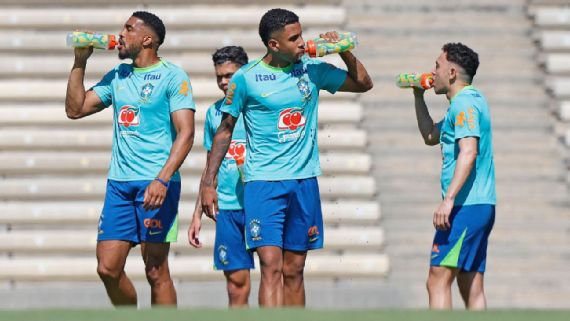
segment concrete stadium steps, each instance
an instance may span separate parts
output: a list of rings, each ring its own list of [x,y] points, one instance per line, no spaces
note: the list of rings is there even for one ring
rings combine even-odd
[[[547,73],[552,74],[558,74],[567,75],[570,71],[570,53],[544,53],[540,58],[541,62],[545,69]]]
[[[0,105],[0,124],[3,128],[17,126],[34,126],[38,127],[42,126],[53,127],[59,126],[66,127],[80,126],[84,128],[88,126],[92,126],[111,125],[113,116],[110,108],[101,112],[77,121],[72,121],[68,119],[65,113],[65,108],[63,104],[49,104],[45,105],[31,104],[22,105],[20,104],[9,104],[5,105]],[[319,120],[321,124],[350,124],[357,125],[362,119],[363,114],[361,105],[352,101],[332,100],[325,101],[319,104]],[[206,112],[211,104],[200,101],[196,105],[195,120],[195,124],[203,124],[205,120]]]
[[[0,29],[35,29],[48,30],[52,29],[73,30],[99,30],[120,29],[133,12],[133,6],[114,7],[111,13],[108,8],[99,6],[98,7],[36,8],[5,8],[0,14]],[[246,27],[254,29],[258,27],[259,21],[263,14],[274,6],[269,6],[232,4],[215,6],[202,4],[203,5],[167,6],[150,6],[145,9],[154,13],[162,19],[168,31],[179,29],[188,30],[188,29],[207,28],[208,30]],[[325,27],[342,24],[346,18],[346,10],[342,7],[323,5],[312,5],[297,7],[288,5],[286,9],[295,10],[305,27]]]
[[[46,257],[44,258],[16,259],[1,259],[0,270],[0,280],[9,281],[56,281],[60,280],[71,281],[94,281],[98,279],[96,272],[96,260],[92,258],[58,258]],[[305,268],[305,276],[311,278],[382,277],[386,275],[389,269],[389,261],[385,255],[362,255],[309,256]],[[171,274],[175,280],[223,280],[223,274],[212,269],[212,261],[211,256],[201,258],[185,257],[170,258],[169,265]],[[126,271],[130,278],[137,280],[145,279],[143,260],[127,260]],[[252,273],[254,277],[258,278],[259,271],[255,269]]]
[[[64,226],[90,227],[95,228],[99,218],[103,204],[100,200],[92,201],[65,200],[60,202],[50,200],[46,202],[14,201],[0,202],[0,225],[10,230],[31,230],[44,229],[49,230],[58,229]],[[375,201],[342,199],[333,201],[324,200],[322,206],[324,220],[327,225],[340,226],[372,226],[378,224],[381,218],[381,212],[380,205]],[[180,203],[179,210],[179,217],[182,228],[188,228],[195,205],[195,200],[187,198]],[[203,221],[205,226],[211,226],[210,220],[205,217]]]
[[[14,5],[21,6],[44,7],[48,8],[53,7],[85,7],[90,8],[94,6],[92,2],[87,3],[82,0],[54,0],[47,3],[42,0],[3,0],[1,4],[8,6]],[[239,4],[243,5],[246,4],[250,5],[254,4],[262,6],[273,5],[294,5],[301,8],[307,2],[303,0],[215,0],[193,0],[192,4],[206,4],[214,6],[217,5]],[[183,0],[169,0],[166,2],[163,0],[145,0],[143,7],[140,0],[97,0],[96,4],[108,7],[112,10],[113,7],[119,5],[124,6],[129,5],[139,9],[144,9],[145,6],[152,5],[187,5],[189,1]],[[342,0],[312,0],[311,4],[336,5],[340,4]]]
[[[12,231],[5,233],[0,233],[0,253],[8,254],[13,258],[18,258],[22,255],[71,254],[89,254],[94,256],[97,239],[97,232],[94,224],[91,229],[70,231],[63,230],[45,231]],[[384,233],[382,229],[377,227],[342,227],[340,228],[329,228],[324,233],[326,245],[325,251],[349,251],[353,253],[372,251],[379,251],[384,244]],[[199,251],[189,246],[185,229],[180,229],[178,241],[171,244],[171,251],[176,255],[196,255],[208,253],[214,250],[215,230],[211,229],[202,229],[200,233],[200,239],[204,246]]]
[[[219,47],[232,44],[244,46],[251,60],[260,57],[265,51],[257,33],[257,25],[263,12],[272,7],[292,8],[300,16],[306,39],[328,30],[346,30],[347,10],[340,0],[316,0],[309,3],[299,0],[235,1],[221,0],[205,1],[149,0],[142,6],[135,0],[100,0],[90,3],[74,0],[41,1],[37,0],[6,1],[0,4],[0,34],[9,40],[0,45],[0,66],[5,72],[0,78],[0,238],[11,238],[13,243],[5,242],[0,260],[0,280],[12,286],[0,290],[0,307],[10,305],[4,298],[18,293],[17,288],[31,282],[54,292],[59,288],[56,281],[96,281],[93,235],[101,209],[105,183],[104,175],[110,158],[112,116],[110,109],[77,122],[66,119],[63,106],[67,79],[73,58],[72,49],[65,46],[66,33],[77,28],[116,34],[132,11],[143,9],[156,13],[165,21],[168,31],[159,55],[183,68],[191,78],[197,109],[194,147],[183,167],[183,195],[180,207],[180,240],[172,249],[171,268],[179,293],[187,292],[189,287],[207,289],[206,281],[224,291],[222,274],[212,270],[211,250],[214,225],[205,217],[202,235],[208,245],[203,250],[193,250],[186,243],[186,232],[194,206],[200,171],[204,167],[205,155],[202,145],[202,130],[206,108],[222,96],[213,77],[211,54]],[[366,153],[367,133],[360,128],[364,112],[357,95],[340,93],[334,96],[322,91],[319,115],[319,139],[324,176],[319,178],[326,225],[326,250],[311,253],[306,270],[307,278],[335,284],[359,279],[377,281],[388,276],[389,260],[383,252],[385,241],[380,205],[375,199],[377,190],[375,181],[369,175],[373,167],[370,155]],[[87,65],[86,87],[94,84],[108,70],[119,62],[115,53],[96,50]],[[126,263],[130,274],[138,283],[146,278],[137,250]],[[339,301],[333,291],[321,293],[316,303],[330,306],[331,300]],[[31,305],[48,306],[57,301],[51,297]],[[344,67],[344,63],[337,57],[330,56],[325,61]],[[98,306],[108,306],[108,301],[91,300]],[[66,297],[75,297],[73,282]]]
[[[0,201],[18,200],[104,200],[106,182],[100,177],[57,177],[48,178],[41,176],[33,178],[24,178],[4,179],[0,187]],[[337,176],[333,177],[319,177],[320,191],[323,199],[330,200],[347,198],[360,199],[368,199],[374,196],[376,192],[376,184],[373,178],[364,176]],[[195,197],[198,192],[200,176],[187,176],[182,181],[181,198]]]
[[[23,80],[6,80],[0,80],[0,101],[17,102],[59,102],[65,99],[67,84],[67,80],[40,80],[38,79],[25,81]],[[192,94],[195,99],[209,99],[212,103],[220,98],[221,92],[213,78],[203,79],[191,77]],[[84,88],[88,89],[96,84],[100,80],[96,79],[86,79]],[[354,98],[357,95],[349,93],[340,93],[334,97],[337,99],[350,97]],[[326,97],[334,96],[325,91],[321,91],[321,96]]]
[[[247,32],[232,30],[211,30],[205,27],[204,29],[178,30],[174,30],[168,33],[159,51],[167,60],[168,56],[163,53],[201,52],[206,51],[211,53],[218,48],[229,45],[240,45],[247,51],[260,52],[265,50],[257,32],[257,29],[253,28]],[[29,54],[41,52],[53,54],[66,54],[73,60],[73,50],[66,46],[66,37],[68,30],[32,31],[20,30],[0,30],[0,36],[11,40],[0,44],[0,53],[12,53],[16,52]],[[318,36],[322,32],[332,28],[337,28],[338,24],[333,24],[329,28],[319,27],[308,28],[302,32],[307,39]],[[112,34],[120,32],[120,25],[115,28],[108,30],[98,30],[98,32]],[[97,50],[101,54],[116,56],[117,51],[110,51]],[[207,38],[203,35],[207,33]]]
[[[83,153],[73,152],[65,153],[43,152],[29,152],[0,152],[0,175],[6,177],[22,175],[52,175],[57,174],[67,176],[81,174],[106,174],[109,168],[110,156],[108,152],[87,152]],[[371,168],[371,157],[364,153],[342,153],[334,152],[330,154],[324,154],[320,155],[323,171],[328,175],[348,174],[361,175],[367,175]],[[206,153],[192,153],[187,158],[181,169],[181,173],[184,177],[188,174],[201,174],[206,162]]]
[[[22,55],[23,54],[0,53],[0,68],[4,68],[5,72],[0,78],[14,80],[20,78],[26,79],[31,77],[41,79],[45,81],[56,79],[66,79],[73,65],[73,57],[70,57],[69,52],[66,52],[61,55],[55,55],[46,57],[32,54]],[[184,69],[190,75],[191,79],[197,78],[201,79],[205,78],[215,83],[215,79],[212,58],[212,54],[217,48],[196,52],[188,52],[171,53],[163,58],[168,61],[177,65]],[[115,52],[106,52],[96,51],[93,56],[89,59],[86,70],[86,78],[98,80],[108,71],[121,63],[131,63],[130,59],[120,61]],[[340,67],[346,69],[346,68],[339,56],[326,56],[319,59]],[[252,60],[257,59],[263,56],[265,52],[259,51],[250,51],[247,56]]]
[[[53,129],[49,128],[44,130],[32,129],[21,130],[9,129],[4,130],[0,129],[0,146],[2,146],[2,150],[37,150],[52,150],[56,151],[67,150],[105,150],[110,151],[113,134],[111,128],[105,130],[101,129],[93,129],[89,130],[77,129]],[[318,134],[319,145],[322,150],[338,149],[341,150],[359,150],[366,146],[367,140],[365,131],[357,129],[348,129],[344,130],[331,129],[327,130],[320,130]],[[194,150],[202,150],[203,137],[201,129],[197,128],[194,140]]]

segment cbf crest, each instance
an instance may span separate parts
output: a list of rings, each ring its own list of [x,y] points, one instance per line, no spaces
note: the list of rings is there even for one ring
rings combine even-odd
[[[140,95],[140,100],[138,101],[144,104],[150,103],[150,97],[152,94],[154,87],[155,86],[150,83],[147,83],[142,87]]]
[[[255,241],[261,240],[261,230],[260,221],[256,219],[255,219],[251,221],[250,222],[250,232],[252,240]]]
[[[221,264],[226,265],[229,263],[227,256],[228,257],[227,247],[223,245],[220,245],[218,248],[218,257]]]
[[[299,77],[298,79],[297,86],[302,97],[302,101],[305,103],[309,102],[311,99],[312,95],[310,84],[307,79],[305,74],[303,77]]]

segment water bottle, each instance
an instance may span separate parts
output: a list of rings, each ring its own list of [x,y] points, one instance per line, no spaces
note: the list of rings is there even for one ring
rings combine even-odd
[[[91,46],[98,49],[106,49],[111,50],[115,48],[118,43],[117,39],[115,35],[111,35],[96,33],[90,33],[78,31],[74,31],[67,34],[66,42],[68,47],[83,48]]]
[[[424,73],[420,74],[416,73],[400,73],[396,78],[396,85],[401,88],[406,88],[415,87],[425,89],[430,89],[433,85],[433,75],[430,73]]]
[[[320,57],[330,54],[343,52],[354,49],[358,42],[357,35],[352,32],[339,32],[339,38],[340,38],[338,42],[329,42],[322,38],[318,38],[306,41],[306,48],[305,50],[311,58]]]

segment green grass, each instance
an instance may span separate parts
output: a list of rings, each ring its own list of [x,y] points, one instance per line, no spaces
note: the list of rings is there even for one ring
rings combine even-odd
[[[203,309],[152,309],[145,310],[120,309],[116,310],[10,310],[0,311],[0,321],[29,321],[33,320],[42,321],[89,321],[93,320],[118,321],[195,321],[199,320],[210,321],[313,321],[321,320],[332,321],[342,320],[357,321],[376,321],[380,320],[393,321],[460,321],[494,320],[501,321],[563,321],[570,319],[570,310],[494,310],[483,312],[468,312],[462,311],[440,312],[433,312],[422,310],[328,310],[276,309],[223,310]]]

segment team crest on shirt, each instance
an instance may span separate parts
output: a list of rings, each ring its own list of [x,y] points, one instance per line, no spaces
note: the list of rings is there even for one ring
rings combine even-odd
[[[141,89],[140,98],[139,102],[143,103],[144,104],[150,103],[150,97],[152,94],[154,87],[155,86],[150,83],[146,83]]]
[[[218,256],[220,263],[224,265],[228,265],[229,263],[227,256],[228,256],[227,247],[223,245],[220,245],[218,248]]]
[[[127,128],[133,126],[139,126],[140,122],[140,109],[137,107],[129,105],[126,105],[122,106],[119,112],[118,121],[119,124]]]
[[[312,97],[312,93],[311,89],[310,84],[306,78],[306,76],[302,76],[304,77],[300,77],[297,83],[297,86],[302,97],[302,102],[306,103],[310,101]]]
[[[255,219],[249,222],[251,223],[249,224],[251,237],[253,241],[257,241],[261,240],[261,224],[259,220]]]

